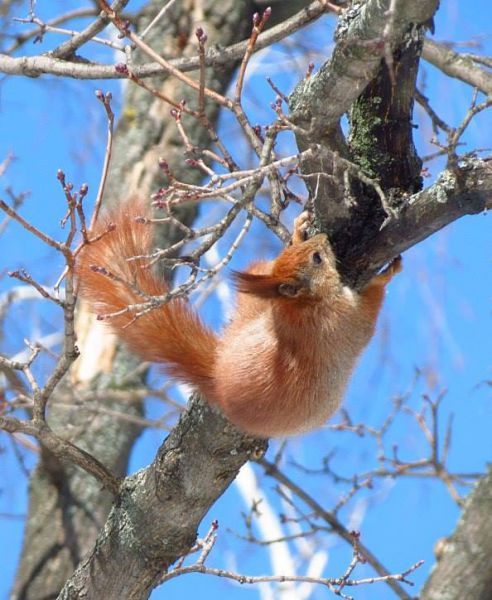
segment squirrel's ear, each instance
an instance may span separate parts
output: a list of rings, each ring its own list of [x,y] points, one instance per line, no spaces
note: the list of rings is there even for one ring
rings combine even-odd
[[[301,284],[297,282],[287,283],[284,282],[278,285],[278,293],[283,296],[289,297],[290,298],[294,298],[300,295],[303,289]]]
[[[294,298],[300,295],[303,290],[303,286],[300,281],[292,280],[286,281],[276,276],[261,274],[254,274],[246,272],[233,272],[232,275],[236,288],[238,292],[252,294],[264,298],[272,298],[282,296],[290,298]]]

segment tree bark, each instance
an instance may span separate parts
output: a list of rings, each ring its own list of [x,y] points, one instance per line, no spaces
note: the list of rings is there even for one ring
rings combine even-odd
[[[492,546],[492,471],[490,470],[479,482],[467,498],[461,517],[453,534],[448,538],[440,542],[439,558],[419,597],[422,600],[490,600],[492,596],[492,570],[491,566]]]
[[[187,553],[195,541],[199,524],[205,513],[230,484],[245,461],[262,455],[266,449],[266,442],[245,437],[208,405],[196,398],[190,402],[188,409],[161,447],[151,465],[126,479],[120,494],[96,543],[62,590],[59,599],[75,599],[98,600],[102,598],[125,598],[137,600],[147,598],[167,568],[179,557]]]

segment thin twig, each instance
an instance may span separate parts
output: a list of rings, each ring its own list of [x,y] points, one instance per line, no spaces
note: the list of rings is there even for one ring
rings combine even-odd
[[[326,521],[339,536],[351,545],[353,542],[353,536],[333,514],[327,511],[304,490],[297,485],[283,473],[279,470],[277,466],[261,457],[257,462],[263,466],[267,475],[272,477],[292,491],[297,496],[321,518]],[[360,550],[367,561],[381,577],[386,577],[390,576],[390,572],[386,569],[375,555],[364,545],[360,544]],[[387,580],[388,584],[398,596],[403,600],[412,600],[411,596],[398,584],[396,579],[391,578]]]
[[[242,90],[247,66],[255,47],[258,37],[271,15],[271,8],[267,7],[261,16],[257,12],[253,15],[252,20],[253,26],[239,70],[235,89],[234,100],[237,104],[241,103]]]
[[[107,122],[108,126],[107,133],[107,139],[103,166],[98,190],[95,202],[95,206],[90,223],[90,229],[93,229],[97,220],[104,195],[104,192],[111,159],[113,140],[114,114],[111,107],[111,95],[109,92],[104,95],[99,89],[96,93],[96,97],[100,100],[104,107],[107,117]]]
[[[168,0],[168,2],[164,5],[156,16],[151,21],[140,35],[141,39],[144,39],[150,30],[165,16],[167,12],[171,10],[175,4],[176,4],[177,0]]]

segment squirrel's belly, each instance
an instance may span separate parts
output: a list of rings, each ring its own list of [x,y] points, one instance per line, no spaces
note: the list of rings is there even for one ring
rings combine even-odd
[[[263,390],[260,386],[251,386],[245,389],[240,386],[226,391],[224,395],[220,394],[219,403],[224,413],[232,423],[247,433],[263,437],[280,437],[298,434],[322,426],[338,407],[342,398],[342,392],[335,394],[333,389],[328,393],[324,394],[319,391],[306,388],[300,393],[293,393],[280,387],[276,392]]]
[[[244,360],[233,364],[219,361],[216,376],[216,396],[219,405],[230,421],[247,433],[264,437],[279,437],[298,434],[321,426],[337,410],[342,398],[348,376],[337,369],[333,371],[317,369],[295,368],[288,369],[278,368],[278,361],[272,360],[259,361],[257,356],[255,363]]]
[[[326,336],[315,335],[308,345],[300,346],[293,343],[279,345],[278,339],[266,315],[237,328],[231,327],[225,333],[218,350],[214,373],[215,397],[219,406],[231,422],[247,433],[264,437],[278,437],[298,434],[320,426],[336,411],[340,403],[355,360],[353,353],[333,354],[338,345]]]

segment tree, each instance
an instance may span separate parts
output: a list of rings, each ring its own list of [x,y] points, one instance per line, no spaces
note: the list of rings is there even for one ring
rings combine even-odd
[[[148,3],[141,7],[117,0],[111,6],[98,0],[98,8],[82,9],[43,22],[30,7],[29,25],[0,56],[0,71],[13,77],[55,75],[66,78],[127,80],[124,104],[113,141],[111,97],[102,92],[97,95],[108,117],[108,173],[104,169],[96,202],[114,203],[134,194],[174,206],[166,228],[158,227],[157,243],[164,266],[188,265],[189,276],[175,290],[184,294],[218,276],[253,223],[262,223],[284,243],[290,234],[279,218],[288,207],[309,196],[320,228],[329,233],[345,281],[357,289],[388,261],[464,215],[481,213],[492,205],[490,163],[478,149],[461,153],[460,145],[471,124],[489,108],[491,80],[486,57],[461,54],[428,38],[438,7],[437,0],[368,2],[347,7],[325,1],[272,3],[273,11],[250,1]],[[237,431],[196,395],[146,468],[125,477],[131,450],[144,425],[145,369],[98,328],[80,309],[74,337],[75,299],[71,277],[77,221],[88,217],[85,187],[72,187],[63,171],[57,175],[67,200],[67,244],[59,244],[22,217],[22,196],[11,191],[11,202],[0,202],[7,219],[16,220],[61,253],[68,267],[62,300],[21,269],[12,275],[64,310],[64,337],[59,356],[48,374],[38,372],[42,346],[31,345],[28,358],[12,359],[8,343],[0,361],[3,377],[1,428],[10,435],[28,434],[39,441],[39,461],[31,476],[29,507],[22,553],[12,598],[145,598],[157,585],[187,571],[206,571],[204,562],[215,541],[216,524],[198,545],[199,561],[183,568],[181,561],[197,543],[196,533],[204,515],[251,458],[279,483],[286,503],[303,502],[309,514],[295,513],[309,535],[329,529],[352,546],[352,561],[340,579],[321,581],[331,590],[348,596],[353,568],[365,560],[392,591],[392,597],[411,598],[404,581],[418,566],[405,565],[394,576],[383,566],[386,558],[376,556],[336,513],[328,510],[281,468],[281,456],[266,459],[266,441],[251,439]],[[245,77],[253,53],[298,32],[329,12],[338,20],[333,51],[314,72],[311,65],[290,95],[272,80],[273,117],[268,128],[253,125],[244,107]],[[466,503],[459,524],[422,592],[421,598],[485,598],[488,590],[490,531],[485,499],[490,493],[490,477],[484,475]],[[427,474],[441,480],[460,503],[458,474],[447,469],[447,440],[440,446],[438,420],[442,395],[424,397],[430,415],[413,411],[414,420],[428,436],[430,454],[424,463],[382,455],[382,467],[346,483],[349,498],[371,485],[375,477],[415,473],[424,466]],[[459,125],[450,127],[417,86],[420,58],[477,90]],[[415,99],[427,113],[438,152],[446,161],[435,182],[422,190],[424,169],[414,144],[413,110]],[[347,414],[337,428],[382,441],[389,424],[404,408],[403,398],[380,430],[355,424]],[[198,205],[212,198],[228,207],[210,227],[196,222]],[[219,114],[236,122],[242,137],[237,148],[217,133]],[[121,56],[116,61],[87,45],[104,31],[119,32],[109,46]],[[87,15],[90,23],[57,45],[56,27]],[[48,53],[24,57],[25,43],[34,38],[54,45]],[[204,254],[214,243],[223,255],[210,267]],[[200,241],[184,259],[174,256],[192,238]],[[336,479],[327,458],[322,473]],[[253,505],[247,524],[263,508]],[[17,15],[19,7],[11,2],[10,12]],[[234,231],[237,216],[244,222]],[[3,313],[11,309],[12,294]],[[151,393],[165,396],[162,388]]]

